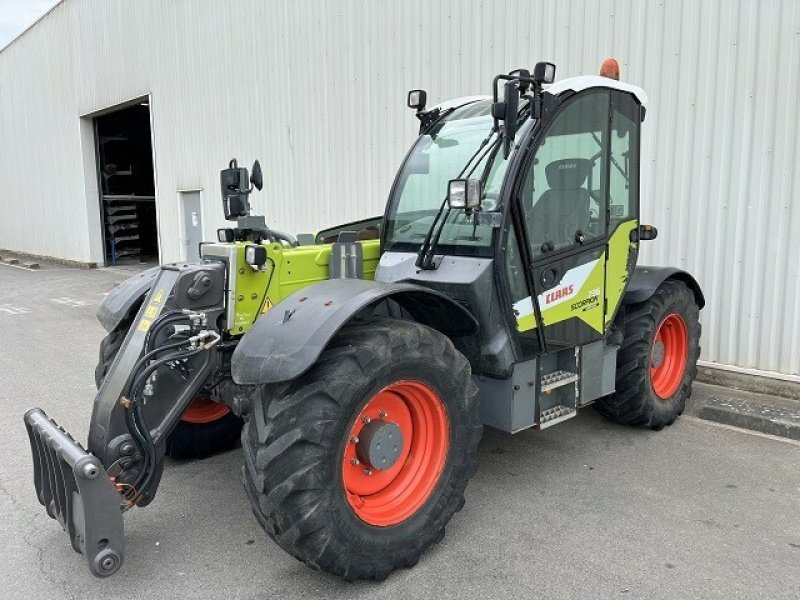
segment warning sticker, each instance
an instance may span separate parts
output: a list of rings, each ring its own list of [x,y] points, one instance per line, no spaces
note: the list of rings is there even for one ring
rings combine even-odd
[[[142,332],[147,332],[152,324],[152,320],[144,318],[139,322],[137,329]]]
[[[269,297],[267,297],[264,303],[263,309],[261,310],[262,314],[267,312],[268,311],[273,308],[274,305]]]

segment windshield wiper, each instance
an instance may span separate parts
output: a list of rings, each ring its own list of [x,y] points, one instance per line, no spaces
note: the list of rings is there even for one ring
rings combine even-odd
[[[446,196],[437,212],[418,253],[418,257],[415,263],[417,267],[423,270],[431,270],[435,269],[434,261],[435,251],[441,235],[450,213]],[[473,173],[487,155],[492,153],[483,171],[482,178],[488,174],[491,164],[496,156],[502,138],[501,134],[487,147],[489,142],[498,129],[492,128],[488,135],[469,159],[455,179],[462,179],[466,172],[468,177]],[[467,171],[474,161],[474,164],[468,173]]]

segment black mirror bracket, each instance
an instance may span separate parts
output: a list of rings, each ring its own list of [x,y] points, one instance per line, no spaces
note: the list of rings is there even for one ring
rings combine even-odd
[[[438,119],[441,114],[440,108],[435,108],[428,111],[417,111],[415,116],[419,119],[420,123],[419,133],[422,134]]]

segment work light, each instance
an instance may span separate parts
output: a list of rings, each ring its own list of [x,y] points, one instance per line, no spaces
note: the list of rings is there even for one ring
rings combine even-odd
[[[415,90],[408,91],[408,107],[420,111],[424,110],[426,103],[426,91],[419,89]]]
[[[219,242],[224,243],[229,243],[235,241],[235,234],[233,229],[229,228],[217,229],[217,237]]]
[[[533,79],[541,84],[549,84],[554,83],[556,67],[553,63],[545,62],[540,62],[535,65],[533,73]]]
[[[266,264],[267,256],[267,252],[265,246],[255,245],[248,245],[245,249],[245,261],[251,266],[256,269],[259,269]]]

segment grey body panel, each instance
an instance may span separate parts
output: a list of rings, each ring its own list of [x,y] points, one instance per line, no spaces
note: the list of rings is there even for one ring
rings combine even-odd
[[[232,377],[238,385],[251,385],[273,383],[294,379],[311,367],[330,340],[346,323],[364,308],[389,298],[401,306],[415,320],[436,329],[449,336],[457,337],[474,333],[478,327],[477,322],[468,311],[445,295],[420,286],[404,283],[384,283],[355,279],[333,279],[314,284],[289,296],[260,318],[249,332],[244,335],[234,351],[231,365]]]
[[[481,419],[485,425],[510,433],[514,433],[534,426],[537,422],[536,381],[538,374],[538,359],[534,358],[514,365],[512,377],[505,379],[498,379],[481,375],[472,376],[479,389]]]
[[[161,267],[157,266],[146,270],[129,278],[106,295],[97,312],[97,318],[106,331],[110,332],[116,328],[125,318],[141,301],[149,290],[160,271]]]
[[[617,352],[620,346],[608,345],[603,339],[581,347],[580,360],[580,391],[579,406],[583,406],[592,402],[615,391],[616,367]]]
[[[623,297],[623,304],[632,304],[642,302],[650,298],[659,286],[667,279],[676,279],[682,281],[693,291],[698,306],[701,310],[705,304],[704,295],[696,279],[686,271],[673,267],[664,267],[642,266],[636,265]]]
[[[517,358],[514,347],[516,332],[508,330],[512,315],[504,315],[494,278],[494,260],[489,258],[458,256],[437,257],[438,269],[430,271],[419,270],[415,264],[418,254],[405,252],[387,252],[382,255],[376,274],[376,280],[384,282],[410,282],[438,291],[462,305],[472,314],[480,325],[477,334],[453,340],[457,349],[468,358],[474,373],[504,379],[511,375],[512,366]]]
[[[483,424],[511,434],[540,425],[541,413],[558,405],[579,408],[615,391],[616,359],[618,347],[608,345],[601,340],[580,347],[577,361],[574,349],[566,349],[513,364],[511,377],[505,378],[495,378],[482,375],[472,375],[479,390],[481,417]],[[542,394],[541,378],[554,371],[567,371],[575,373],[576,368],[578,373],[577,388],[572,384]]]

